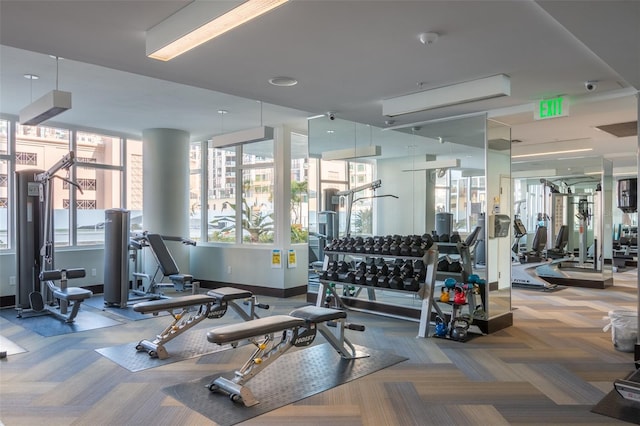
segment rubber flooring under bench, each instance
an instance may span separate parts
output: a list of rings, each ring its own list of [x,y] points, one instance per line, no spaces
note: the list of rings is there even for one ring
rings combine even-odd
[[[249,381],[247,385],[260,403],[251,407],[232,402],[228,396],[222,393],[211,392],[205,387],[214,379],[221,376],[230,379],[234,376],[234,371],[208,376],[201,379],[164,388],[163,391],[185,405],[221,425],[233,425],[340,385],[391,366],[408,359],[395,354],[354,345],[358,351],[368,353],[370,357],[351,360],[342,359],[330,344],[325,343],[285,354]],[[215,354],[211,359],[215,361]]]

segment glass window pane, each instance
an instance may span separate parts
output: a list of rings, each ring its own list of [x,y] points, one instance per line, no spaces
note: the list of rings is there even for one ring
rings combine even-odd
[[[321,163],[321,181],[333,181],[346,182],[347,178],[347,162],[342,160],[328,161],[323,160]]]
[[[189,197],[189,238],[195,241],[201,241],[201,187],[202,173],[201,169],[202,151],[202,144],[198,142],[190,144],[190,175],[189,184],[190,188]]]
[[[291,133],[291,150],[292,154],[291,167],[291,243],[304,243],[308,241],[309,223],[309,209],[308,178],[309,164],[307,152],[307,136],[299,134]]]
[[[268,168],[254,168],[243,171],[242,176],[242,241],[248,243],[256,244],[263,243],[273,243],[275,229],[273,204],[274,174],[274,169],[270,167]]]
[[[116,137],[93,133],[81,132],[76,132],[76,155],[78,162],[83,162],[121,166],[121,147],[120,138]]]
[[[246,144],[242,145],[243,154],[242,157],[242,164],[247,165],[269,163],[274,162],[274,144],[272,139],[267,141],[264,141]]]
[[[357,192],[353,195],[353,199],[350,222],[350,234],[355,235],[373,235],[373,201],[374,191],[370,189]],[[360,162],[350,162],[349,167],[352,183],[351,187],[354,188],[373,182],[374,169],[373,164]]]
[[[15,166],[16,170],[23,170],[32,169],[36,171],[47,171],[63,157],[69,153],[69,142],[70,134],[69,130],[40,126],[23,126],[16,123],[16,139]],[[52,185],[53,197],[52,204],[54,211],[53,217],[54,239],[55,246],[68,246],[70,241],[69,232],[69,191],[68,184],[60,179],[52,179]],[[57,174],[62,177],[69,177],[68,173],[63,170]]]
[[[77,183],[84,187],[82,193],[76,191],[77,227],[77,245],[83,245],[104,244],[104,231],[105,209],[121,208],[120,192],[122,177],[122,172],[118,171],[83,167],[76,167]],[[82,182],[91,182],[88,185]]]
[[[235,175],[236,165],[236,148],[217,149],[209,145],[208,150],[208,162],[207,203],[208,241],[235,243],[235,210],[230,207],[236,204],[236,179]]]
[[[0,154],[7,154],[8,152],[8,134],[9,122],[6,120],[1,120],[0,118]]]
[[[143,170],[142,147],[142,141],[129,139],[126,141],[127,145],[127,194],[126,207],[130,212],[130,226],[132,231],[143,231]]]
[[[0,160],[0,249],[9,249],[9,239],[8,228],[9,220],[8,197],[8,162],[5,160]]]

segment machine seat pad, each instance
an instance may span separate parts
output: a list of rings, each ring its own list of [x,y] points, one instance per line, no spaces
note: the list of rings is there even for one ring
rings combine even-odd
[[[294,317],[303,319],[308,322],[316,323],[320,323],[335,320],[346,318],[347,314],[345,311],[341,310],[310,305],[295,309],[289,315]]]
[[[169,279],[173,281],[181,282],[185,282],[188,283],[193,281],[193,276],[188,274],[172,274],[174,275],[169,275]]]
[[[248,298],[252,297],[252,293],[249,291],[239,289],[231,287],[223,287],[210,290],[207,293],[208,295],[217,299],[220,301],[226,301],[240,299]]]
[[[76,301],[80,300],[81,301],[90,298],[93,294],[91,290],[86,289],[79,287],[68,287],[63,290],[56,286],[52,288],[54,297],[60,299],[65,300]]]
[[[207,338],[209,342],[219,344],[231,343],[245,339],[269,334],[305,325],[305,320],[287,315],[275,315],[273,316],[265,317],[244,322],[219,327],[211,330],[207,333]]]
[[[205,295],[200,294],[196,295],[190,295],[164,299],[159,299],[136,303],[133,307],[134,311],[142,313],[150,313],[174,309],[183,308],[191,306],[202,305],[216,302],[215,298]]]

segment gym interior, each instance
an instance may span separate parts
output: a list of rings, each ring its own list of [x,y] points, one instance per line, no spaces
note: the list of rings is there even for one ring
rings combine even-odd
[[[640,2],[392,2],[284,2],[269,13],[180,55],[159,60],[167,31],[223,14],[220,2],[24,2],[9,0],[0,4],[0,424],[258,424],[423,425],[640,423],[640,288],[637,263],[640,77]],[[613,32],[602,40],[595,36],[594,20]],[[495,50],[482,50],[478,41],[501,43]],[[331,66],[317,64],[321,53],[333,56]],[[283,40],[299,40],[304,52]]]

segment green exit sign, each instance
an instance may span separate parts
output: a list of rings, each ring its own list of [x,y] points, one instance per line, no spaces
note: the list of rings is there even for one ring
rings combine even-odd
[[[546,119],[567,116],[569,115],[569,107],[568,102],[565,98],[561,97],[555,97],[557,98],[545,99],[539,101],[534,115],[536,120]]]

